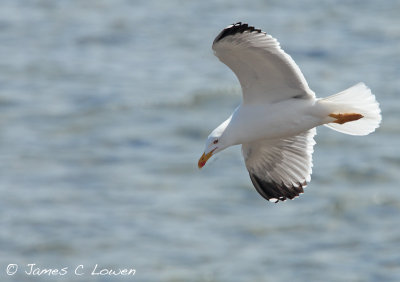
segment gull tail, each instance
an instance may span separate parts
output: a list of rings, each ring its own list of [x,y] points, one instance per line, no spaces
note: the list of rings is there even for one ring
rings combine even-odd
[[[364,83],[359,83],[343,91],[328,97],[320,100],[325,104],[330,106],[329,107],[332,111],[329,115],[329,121],[324,125],[334,130],[351,135],[367,135],[375,131],[379,126],[382,119],[379,105],[371,91]]]

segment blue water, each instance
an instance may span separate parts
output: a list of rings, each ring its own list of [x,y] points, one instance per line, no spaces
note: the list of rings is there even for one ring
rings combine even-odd
[[[400,128],[399,123],[400,53],[400,1],[231,1],[133,1],[121,0],[57,1],[51,0],[25,1],[3,0],[0,9],[0,281],[376,281],[400,281]],[[301,198],[276,205],[267,202],[257,194],[250,181],[238,147],[228,149],[214,158],[200,171],[196,168],[207,136],[240,102],[240,89],[234,74],[212,55],[211,43],[222,28],[236,21],[248,22],[278,38],[282,46],[298,63],[310,85],[319,97],[325,97],[361,81],[365,82],[376,95],[383,112],[383,123],[375,133],[366,137],[352,137],[319,127],[315,148],[312,181]],[[90,275],[96,263],[102,269],[134,268],[135,276]],[[39,269],[67,269],[67,275],[27,275],[31,262]],[[12,276],[5,274],[8,264],[19,264],[18,272]],[[74,271],[78,265],[84,265],[85,275],[76,275]]]

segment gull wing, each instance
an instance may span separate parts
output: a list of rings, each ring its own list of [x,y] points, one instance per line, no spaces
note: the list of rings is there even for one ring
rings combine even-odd
[[[238,78],[242,87],[243,97],[243,103],[273,103],[292,98],[315,98],[315,95],[309,87],[301,71],[292,58],[281,49],[279,43],[276,39],[260,30],[246,24],[238,22],[227,27],[215,38],[212,47],[216,56],[233,71]]]
[[[261,196],[272,202],[284,201],[287,199],[293,199],[305,191],[303,189],[311,179],[312,165],[312,155],[315,142],[313,138],[316,133],[316,129],[314,128],[295,136],[284,139],[270,140],[263,140],[242,145],[242,151],[249,174],[254,186]]]

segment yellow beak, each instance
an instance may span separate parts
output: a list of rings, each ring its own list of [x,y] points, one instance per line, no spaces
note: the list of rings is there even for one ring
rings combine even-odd
[[[198,168],[200,169],[205,165],[209,158],[211,158],[215,149],[206,154],[204,152],[203,154],[200,158],[198,162]]]

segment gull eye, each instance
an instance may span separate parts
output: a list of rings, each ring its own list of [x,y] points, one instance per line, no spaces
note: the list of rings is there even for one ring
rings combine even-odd
[[[218,143],[218,139],[217,139],[213,141],[213,144],[217,144]]]

